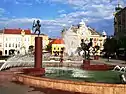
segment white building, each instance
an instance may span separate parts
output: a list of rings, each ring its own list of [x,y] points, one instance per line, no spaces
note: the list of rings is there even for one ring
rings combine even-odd
[[[72,26],[68,29],[64,29],[62,32],[62,37],[65,43],[65,52],[69,55],[75,54],[73,55],[79,54],[77,53],[76,52],[77,48],[80,47],[81,41],[81,39],[84,39],[86,43],[87,42],[88,43],[91,37],[93,40],[93,47],[97,45],[100,46],[100,49],[103,49],[104,40],[106,39],[106,35],[104,36],[101,34],[97,32],[93,29],[89,27],[87,27],[83,20],[79,23],[80,24],[76,26]]]
[[[3,53],[3,48],[4,50],[3,41],[3,34],[1,29],[0,31],[0,57]]]
[[[27,29],[29,30],[14,29],[2,29],[4,30],[0,30],[0,55],[7,55],[7,56],[9,55],[21,53],[19,54],[26,54],[24,53],[28,52],[29,48],[29,46],[34,45],[32,46],[36,45],[34,43],[34,39],[37,35],[36,34],[32,34],[31,31],[32,30]],[[42,34],[44,35],[41,34],[40,36],[43,37],[44,45],[43,43],[44,48],[46,44],[47,46],[47,42],[44,41],[48,41],[48,36],[46,35]],[[46,36],[46,38],[44,37]]]
[[[30,46],[31,35],[31,31],[29,30],[14,29],[4,29],[3,32],[2,36],[3,35],[2,45],[3,43],[3,52],[2,50],[3,54],[1,55],[11,55],[15,53],[22,53],[22,54],[28,51],[28,47]]]

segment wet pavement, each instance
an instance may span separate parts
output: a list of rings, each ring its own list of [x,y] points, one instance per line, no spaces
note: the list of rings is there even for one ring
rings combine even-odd
[[[0,94],[81,94],[83,93],[79,93],[75,92],[77,93],[73,92],[70,92],[58,90],[51,89],[45,88],[37,88],[24,85],[18,83],[18,84],[14,82],[5,82],[1,84],[0,85]],[[84,92],[83,94],[86,94]]]
[[[13,72],[9,71],[1,71],[0,74],[0,94],[81,94],[83,93],[79,93],[75,92],[77,93],[73,92],[70,92],[58,90],[46,88],[38,88],[32,87],[18,83],[14,82],[12,82],[13,74]],[[85,94],[84,92],[83,94]]]

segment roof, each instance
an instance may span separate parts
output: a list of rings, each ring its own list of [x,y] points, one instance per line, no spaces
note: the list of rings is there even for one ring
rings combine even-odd
[[[56,44],[64,44],[64,43],[63,39],[56,39],[52,40],[49,44],[49,45]]]
[[[89,27],[88,28],[88,29],[91,33],[91,35],[102,35],[100,33],[95,31],[96,30]]]
[[[22,29],[4,29],[4,34],[21,34]],[[29,30],[24,30],[25,34],[31,34],[31,30],[27,29]]]
[[[41,33],[40,35],[47,36],[48,36],[48,35]],[[38,34],[31,33],[31,35],[38,35]]]

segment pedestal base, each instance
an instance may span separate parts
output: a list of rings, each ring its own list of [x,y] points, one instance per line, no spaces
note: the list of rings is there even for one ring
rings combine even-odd
[[[83,60],[83,65],[90,65],[90,60]]]
[[[25,68],[27,69],[23,69],[22,72],[27,75],[38,76],[43,76],[45,73],[45,68]]]
[[[99,60],[99,56],[97,55],[95,55],[94,58],[94,60]]]

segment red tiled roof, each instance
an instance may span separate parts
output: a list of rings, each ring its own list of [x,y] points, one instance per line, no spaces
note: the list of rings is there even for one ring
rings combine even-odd
[[[46,34],[41,33],[40,35],[47,36]],[[38,34],[31,33],[31,35],[38,35]]]
[[[64,41],[61,39],[53,39],[49,44],[49,45],[56,44],[64,44]]]
[[[4,29],[4,34],[21,34],[22,29]],[[24,30],[25,34],[31,34],[31,31],[29,30]]]

